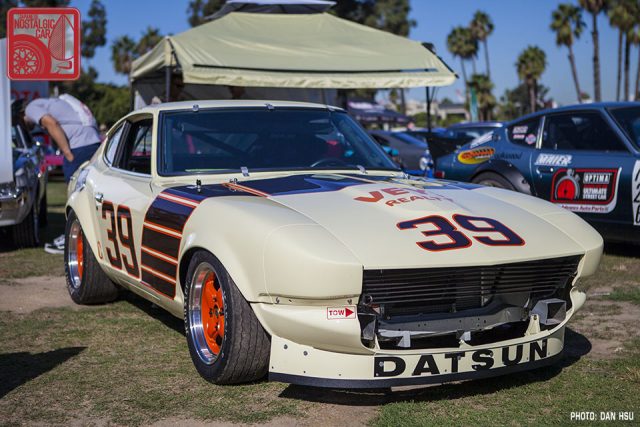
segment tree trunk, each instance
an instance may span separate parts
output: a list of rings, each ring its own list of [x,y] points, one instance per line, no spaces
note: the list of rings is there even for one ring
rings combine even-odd
[[[575,64],[575,59],[573,53],[572,45],[568,45],[569,51],[569,53],[568,58],[570,62],[573,78],[577,95],[578,101],[580,103],[582,103],[582,99],[577,72]]]
[[[473,75],[477,74],[476,67],[476,58],[474,54],[471,58],[472,64]]]
[[[483,43],[484,43],[484,48],[486,67],[486,71],[488,79],[491,80],[490,71],[490,66],[488,48],[488,43],[486,37]]]
[[[620,101],[620,86],[621,82],[622,60],[622,50],[623,34],[622,30],[619,30],[618,43],[618,60],[617,65],[618,63],[617,73],[616,96],[616,101]]]
[[[601,102],[601,90],[600,73],[599,50],[599,37],[597,23],[597,14],[592,12],[593,32],[592,30],[593,47],[594,51],[593,56],[593,64],[594,86],[594,98],[596,102]]]
[[[461,67],[463,76],[465,95],[465,103],[467,103],[469,101],[468,96],[468,84],[466,71],[464,63],[464,60],[461,56]]]
[[[625,35],[625,47],[624,70],[624,94],[623,101],[629,101],[629,85],[630,63],[630,41],[628,35]]]
[[[535,91],[536,81],[534,80],[527,80],[527,84],[529,88],[530,109],[531,114],[532,113],[536,111],[536,96]]]

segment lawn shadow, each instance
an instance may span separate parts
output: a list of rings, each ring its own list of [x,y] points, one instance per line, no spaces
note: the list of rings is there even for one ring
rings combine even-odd
[[[591,351],[591,343],[584,335],[567,328],[565,334],[565,347],[564,356],[557,364],[533,370],[521,372],[513,375],[508,375],[478,380],[468,381],[439,385],[419,386],[401,389],[329,389],[325,388],[290,385],[280,393],[280,397],[284,398],[324,403],[353,406],[377,406],[396,402],[419,401],[435,401],[457,399],[471,396],[491,394],[495,392],[538,382],[550,380],[559,374],[565,368],[574,364],[582,357]]]
[[[120,294],[119,299],[127,302],[151,317],[163,323],[167,327],[185,336],[184,324],[182,320],[174,316],[164,309],[130,291],[123,290]]]
[[[46,352],[33,354],[26,352],[21,352],[0,354],[0,398],[1,398],[16,388],[37,377],[51,370],[82,352],[87,347],[68,347]]]

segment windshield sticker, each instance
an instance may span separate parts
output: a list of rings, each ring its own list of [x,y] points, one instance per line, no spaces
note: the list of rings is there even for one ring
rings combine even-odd
[[[515,126],[513,129],[513,133],[516,134],[526,134],[528,130],[528,126],[524,125],[526,126]]]
[[[525,138],[525,134],[524,133],[522,134],[513,134],[512,139],[515,140],[521,140]]]
[[[572,155],[552,154],[548,154],[542,153],[538,155],[534,165],[549,166],[570,166],[572,159]]]
[[[488,142],[492,140],[494,134],[493,131],[492,131],[478,137],[471,142],[470,144],[470,148],[474,148],[478,146]]]
[[[640,226],[640,160],[636,160],[633,171],[632,178],[632,197],[633,219],[633,224],[636,226]]]
[[[495,153],[495,149],[491,147],[484,148],[478,148],[462,151],[457,156],[459,162],[466,164],[477,164],[485,162],[489,160]]]
[[[574,212],[605,214],[611,212],[616,206],[619,169],[595,169],[577,168],[575,169],[560,169],[553,175],[552,184],[551,202],[558,204],[562,207]]]
[[[526,136],[525,141],[528,145],[532,145],[536,143],[537,138],[535,134],[530,134]]]

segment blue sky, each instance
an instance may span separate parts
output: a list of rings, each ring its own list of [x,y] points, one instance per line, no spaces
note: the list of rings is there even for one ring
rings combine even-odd
[[[518,80],[514,64],[519,53],[528,45],[538,45],[546,52],[548,64],[541,82],[550,88],[550,95],[560,104],[575,103],[576,97],[567,56],[567,49],[555,46],[555,37],[549,28],[552,10],[564,1],[556,0],[411,0],[411,17],[417,21],[417,26],[411,30],[410,39],[435,43],[438,54],[461,76],[459,59],[454,60],[446,49],[446,37],[454,26],[467,25],[475,11],[480,9],[488,13],[494,21],[495,29],[489,40],[489,47],[492,78],[496,85],[494,93],[499,98],[506,88],[517,86]],[[136,39],[148,25],[159,27],[163,34],[178,33],[189,29],[186,11],[189,0],[111,0],[103,2],[107,7],[108,22],[107,31],[108,45],[97,50],[96,56],[89,63],[99,71],[99,81],[126,84],[126,77],[115,73],[111,63],[109,45],[114,38],[126,34]],[[617,32],[609,26],[607,17],[603,15],[599,18],[601,67],[604,100],[615,100],[617,46]],[[585,14],[583,18],[588,27],[576,44],[575,50],[578,72],[582,89],[593,96],[591,21],[591,15]],[[460,81],[453,86],[439,89],[438,98],[446,96],[456,99],[456,90],[463,91],[463,85]],[[631,63],[632,67],[631,89],[635,89],[635,72],[638,62],[637,49],[632,49]],[[71,5],[80,9],[83,17],[87,12],[91,0],[72,0]],[[424,99],[424,89],[410,91],[409,98]],[[484,54],[481,50],[477,64],[479,72],[484,70]],[[470,63],[467,72],[471,70]]]

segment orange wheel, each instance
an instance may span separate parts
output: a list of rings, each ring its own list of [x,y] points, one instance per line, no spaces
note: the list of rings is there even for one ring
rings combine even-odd
[[[203,325],[204,337],[207,344],[212,353],[216,355],[220,353],[221,346],[224,335],[224,303],[222,293],[222,289],[216,281],[216,277],[213,272],[209,272],[205,277],[201,301],[201,313]]]
[[[84,266],[84,236],[79,222],[76,218],[71,224],[67,238],[66,245],[69,245],[68,256],[68,261],[67,261],[70,279],[72,287],[77,289],[81,286],[83,278]]]
[[[224,340],[225,326],[225,296],[213,266],[208,263],[200,263],[193,275],[193,288],[189,296],[189,322],[197,354],[201,361],[208,365],[213,364],[221,353]]]

